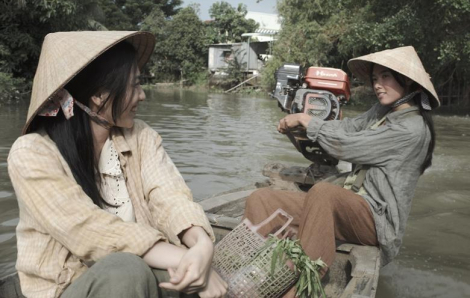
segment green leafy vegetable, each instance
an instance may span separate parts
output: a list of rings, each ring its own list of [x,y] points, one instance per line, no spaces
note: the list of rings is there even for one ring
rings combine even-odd
[[[296,296],[300,298],[315,297],[326,297],[324,290],[322,286],[319,271],[327,265],[320,258],[316,260],[311,260],[306,254],[299,243],[299,240],[284,239],[280,239],[271,234],[265,245],[260,251],[262,251],[272,246],[275,246],[272,257],[271,266],[271,275],[274,274],[277,264],[284,265],[289,260],[293,263],[295,272],[299,274],[299,277],[296,284]]]

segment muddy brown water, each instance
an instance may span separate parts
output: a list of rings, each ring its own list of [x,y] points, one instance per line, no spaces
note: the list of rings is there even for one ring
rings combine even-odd
[[[262,95],[229,95],[167,89],[147,91],[147,100],[140,105],[137,117],[146,121],[162,135],[165,148],[183,175],[197,200],[262,180],[261,169],[268,162],[279,162],[298,165],[308,165],[308,161],[303,158],[285,137],[276,132],[276,122],[283,116],[275,101]],[[470,116],[454,117],[436,115],[435,121],[438,137],[433,166],[420,179],[413,204],[402,248],[396,260],[381,270],[377,297],[470,297]],[[0,278],[15,271],[16,249],[15,227],[18,222],[18,204],[7,171],[7,155],[12,144],[19,135],[26,116],[27,108],[26,104],[0,105]],[[347,107],[344,114],[352,116],[360,112]]]

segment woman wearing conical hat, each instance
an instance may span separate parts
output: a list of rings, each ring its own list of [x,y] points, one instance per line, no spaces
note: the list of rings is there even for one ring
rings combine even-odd
[[[439,107],[439,100],[430,79],[413,47],[409,46],[379,52],[353,59],[348,62],[349,69],[358,78],[371,85],[379,101],[370,110],[352,119],[347,118],[336,121],[325,121],[303,114],[291,114],[280,120],[278,127],[279,132],[284,133],[294,127],[303,126],[306,130],[308,138],[316,142],[329,154],[337,159],[347,161],[356,165],[354,172],[349,175],[343,185],[339,186],[323,182],[314,185],[307,194],[296,192],[261,189],[251,195],[247,201],[245,215],[256,225],[279,207],[295,216],[293,230],[307,254],[313,259],[321,258],[329,266],[333,263],[335,252],[335,239],[358,244],[380,246],[382,255],[382,265],[389,263],[397,254],[401,245],[404,232],[418,178],[431,164],[435,141],[435,136],[430,110]],[[286,297],[294,297],[294,290],[287,292]]]
[[[12,146],[8,159],[8,170],[19,202],[20,216],[17,232],[18,255],[16,264],[23,294],[29,297],[163,297],[198,294],[202,297],[220,297],[226,292],[226,284],[211,268],[214,235],[202,208],[192,201],[191,193],[180,174],[162,147],[161,137],[145,123],[135,119],[139,103],[146,98],[140,83],[140,70],[148,60],[155,44],[154,36],[144,32],[104,32],[62,32],[46,35],[33,85],[32,97],[23,134]]]

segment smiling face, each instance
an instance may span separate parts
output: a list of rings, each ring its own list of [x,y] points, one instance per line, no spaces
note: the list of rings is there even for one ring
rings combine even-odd
[[[375,64],[373,68],[372,77],[372,82],[374,91],[377,97],[382,105],[387,106],[392,104],[399,99],[406,95],[406,91],[405,86],[401,86],[397,80],[394,77],[389,69],[381,65]]]
[[[140,78],[140,71],[138,67],[135,67],[135,72],[131,75],[127,93],[128,96],[124,104],[125,109],[124,110],[117,120],[116,126],[125,128],[129,128],[133,127],[138,105],[141,101],[145,100],[146,97],[141,85]]]
[[[135,118],[139,102],[145,100],[145,94],[140,83],[140,71],[138,67],[133,67],[127,86],[126,94],[126,98],[123,103],[124,108],[122,113],[117,117],[116,122],[113,120],[112,113],[112,99],[107,101],[104,107],[99,108],[99,114],[105,118],[108,122],[116,126],[124,128],[132,128],[134,124],[134,118]],[[107,98],[109,95],[109,93],[105,92],[101,94],[102,98]]]

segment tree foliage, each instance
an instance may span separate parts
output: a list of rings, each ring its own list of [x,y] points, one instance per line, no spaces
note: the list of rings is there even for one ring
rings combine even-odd
[[[0,87],[2,92],[11,94],[30,89],[30,85],[36,69],[43,40],[48,33],[60,31],[93,30],[139,30],[145,17],[154,11],[161,12],[162,18],[166,19],[177,13],[183,0],[50,0],[8,0],[0,2]]]
[[[305,66],[313,65],[335,67],[347,70],[346,63],[350,58],[385,49],[408,45],[414,46],[438,89],[444,87],[450,81],[470,86],[470,2],[466,0],[295,0],[278,0],[278,11],[282,21],[282,29],[273,48],[274,58],[265,66],[264,77],[268,83],[273,83],[273,73],[284,62],[295,62]],[[211,21],[201,22],[197,16],[198,10],[197,4],[181,9],[182,0],[0,0],[0,89],[20,92],[21,86],[27,88],[35,72],[42,42],[47,33],[59,31],[88,30],[147,30],[156,34],[157,44],[149,68],[158,81],[197,80],[197,74],[207,66],[207,47],[213,43],[239,42],[243,33],[254,32],[258,26],[255,20],[246,20],[247,8],[240,3],[236,8],[223,1],[214,3],[210,9]]]
[[[165,17],[169,17],[175,15],[179,9],[178,7],[182,4],[182,0],[98,0],[99,6],[103,12],[103,17],[101,21],[104,26],[110,30],[139,30],[143,20],[149,16],[156,9],[160,9]]]
[[[209,11],[210,15],[213,20],[209,25],[209,29],[212,33],[213,42],[216,43],[241,42],[241,35],[245,33],[253,32],[259,27],[255,20],[245,18],[248,12],[246,6],[246,5],[239,3],[236,9],[228,3],[222,0],[221,2],[216,2],[211,6]]]
[[[89,20],[93,18],[93,14],[96,8],[96,3],[92,0],[86,0],[78,2],[73,0],[52,1],[34,0],[29,1],[4,1],[0,2],[0,21],[1,25],[0,36],[0,70],[4,72],[11,73],[15,76],[31,79],[34,75],[39,55],[42,42],[45,35],[51,32],[84,29],[89,29]]]
[[[268,83],[273,83],[273,70],[284,62],[295,62],[307,66],[315,65],[342,68],[347,71],[346,62],[351,58],[386,49],[409,45],[414,46],[437,87],[441,87],[451,79],[465,80],[469,82],[470,72],[470,2],[466,0],[417,0],[413,1],[401,0],[392,1],[386,0],[283,0],[278,2],[278,11],[283,20],[281,31],[274,49],[274,59],[270,61],[265,71]]]
[[[157,9],[152,12],[144,21],[141,29],[149,31],[155,34],[157,41],[150,69],[158,81],[173,81],[183,79],[192,82],[196,79],[198,73],[205,70],[207,62],[207,49],[208,41],[206,37],[204,25],[197,15],[197,7],[190,6],[180,10],[172,19],[166,19],[162,11]]]

